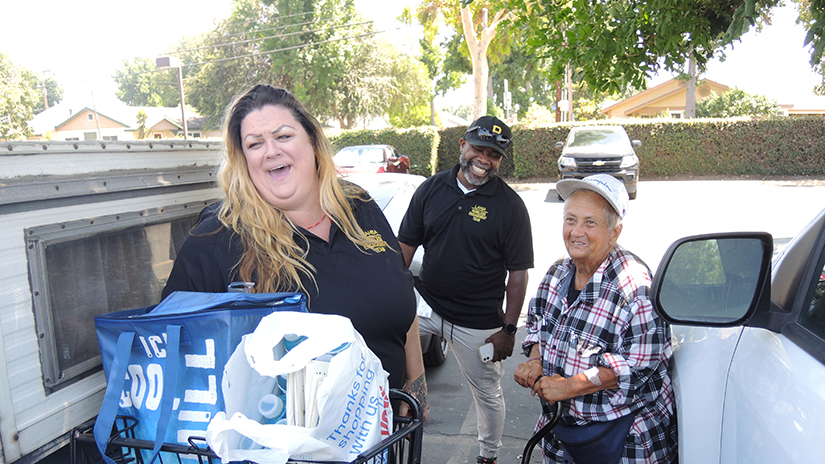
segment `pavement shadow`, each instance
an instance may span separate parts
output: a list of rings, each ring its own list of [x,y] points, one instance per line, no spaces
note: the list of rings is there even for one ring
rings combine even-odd
[[[559,196],[558,191],[554,188],[549,188],[546,196],[544,202],[549,203],[563,203],[563,201]]]

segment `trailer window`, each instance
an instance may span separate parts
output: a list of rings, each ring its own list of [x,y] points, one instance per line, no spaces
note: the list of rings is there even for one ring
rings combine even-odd
[[[94,324],[94,315],[149,306],[157,303],[179,249],[196,222],[199,207],[176,212],[165,209],[137,214],[132,218],[121,215],[114,217],[96,218],[76,223],[46,226],[27,231],[36,321],[39,338],[44,385],[48,391],[100,369],[101,364]]]

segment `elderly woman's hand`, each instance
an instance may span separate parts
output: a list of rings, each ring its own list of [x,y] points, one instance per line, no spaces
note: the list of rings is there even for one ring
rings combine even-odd
[[[532,396],[538,395],[540,399],[550,404],[568,399],[579,395],[570,394],[570,390],[569,379],[557,374],[550,376],[543,376],[534,383],[531,392]]]
[[[532,359],[526,362],[520,363],[514,373],[514,380],[523,387],[528,388],[532,388],[534,384],[543,374],[542,367],[542,363],[540,359]]]

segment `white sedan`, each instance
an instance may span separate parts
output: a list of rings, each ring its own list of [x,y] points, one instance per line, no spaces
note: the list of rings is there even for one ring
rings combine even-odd
[[[380,174],[354,174],[342,177],[366,189],[383,211],[393,231],[397,235],[402,220],[408,208],[412,195],[421,183],[426,179],[422,176],[406,174],[390,173]],[[426,366],[439,366],[445,361],[448,348],[446,340],[441,337],[432,336],[428,334],[421,337],[422,349]],[[414,275],[418,275],[424,251],[420,246],[413,258],[410,268]],[[416,291],[416,298],[420,298]]]

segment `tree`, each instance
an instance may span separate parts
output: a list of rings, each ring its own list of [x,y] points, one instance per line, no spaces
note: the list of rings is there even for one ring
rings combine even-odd
[[[233,97],[255,84],[270,83],[290,90],[321,120],[335,119],[343,128],[352,128],[357,122],[373,117],[386,116],[392,98],[428,92],[427,88],[415,87],[421,80],[394,77],[394,70],[409,77],[412,70],[394,64],[398,52],[376,40],[376,34],[369,22],[360,17],[349,0],[235,0],[232,16],[218,23],[213,30],[197,37],[186,38],[166,54],[179,57],[183,63],[183,78],[187,104],[216,123]],[[158,72],[153,62],[143,59],[136,59],[121,69],[121,99],[130,104],[176,106],[179,101],[176,77],[173,70]],[[408,107],[412,102],[402,103],[401,107]]]
[[[805,40],[805,46],[812,45],[810,63],[814,71],[823,77],[822,82],[815,86],[813,90],[816,95],[825,95],[825,65],[822,61],[823,46],[825,46],[825,15],[825,1],[821,0],[791,0],[796,4],[796,8],[799,14],[797,21],[808,29],[808,33]]]
[[[221,114],[231,98],[253,84],[266,82],[291,90],[321,120],[334,119],[344,128],[352,128],[359,120],[386,115],[392,95],[407,82],[396,83],[392,76],[394,51],[377,42],[371,25],[357,14],[352,3],[346,0],[304,0],[299,2],[287,0],[237,0],[232,16],[203,38],[200,47],[202,55],[196,72],[185,78],[187,102],[206,115]]]
[[[33,110],[36,115],[47,109],[46,104],[47,102],[49,108],[54,106],[61,102],[63,97],[63,91],[62,89],[54,77],[50,75],[37,77],[37,76],[32,75],[35,79],[34,86],[41,96],[36,107]],[[43,95],[45,92],[45,101]]]
[[[430,87],[431,78],[427,69],[421,61],[403,54],[394,54],[395,58],[392,64],[392,74],[394,86],[389,103],[388,112],[390,123],[395,127],[403,128],[423,126],[428,124],[436,125],[437,119],[432,112],[432,98],[428,91]]]
[[[120,101],[132,106],[175,106],[171,101],[164,101],[164,96],[162,90],[157,81],[158,72],[154,60],[139,56],[131,61],[125,59],[121,67],[117,69],[114,79],[118,86],[116,95]],[[179,101],[176,96],[174,101]]]
[[[146,125],[148,117],[144,110],[139,110],[136,119],[138,124],[136,132],[136,139],[141,140],[147,138],[149,134],[149,131]]]
[[[459,72],[455,66],[451,66],[447,58],[461,55],[453,53],[456,46],[450,47],[451,41],[446,41],[442,47],[434,42],[436,38],[432,32],[419,40],[421,51],[420,62],[426,67],[430,83],[430,124],[436,126],[435,97],[439,94],[443,95],[448,91],[459,87],[463,82],[463,76],[472,70],[468,67],[465,72]],[[411,24],[411,12],[406,8],[402,17],[407,24]]]
[[[742,116],[768,116],[775,115],[779,107],[776,101],[761,95],[750,94],[736,87],[718,95],[715,93],[698,102],[696,108],[696,117],[705,118],[724,118]]]
[[[537,59],[528,54],[521,42],[516,40],[511,48],[510,54],[499,56],[499,64],[492,69],[490,73],[495,100],[503,108],[500,96],[503,96],[505,79],[508,83],[508,89],[511,93],[513,108],[519,118],[525,117],[528,109],[535,105],[551,108],[555,102],[554,83],[548,77],[547,71],[549,67],[547,61],[542,59]]]
[[[501,22],[510,17],[509,9],[503,8],[500,2],[465,0],[426,0],[417,8],[417,17],[425,29],[425,36],[433,37],[437,35],[439,24],[445,23],[455,31],[459,31],[466,45],[466,50],[472,65],[474,94],[473,109],[473,120],[487,113],[487,107],[489,76],[489,66],[488,53],[494,45],[493,40],[496,36]],[[498,41],[498,47],[509,48],[509,40]]]
[[[589,88],[595,91],[621,92],[628,84],[641,89],[646,87],[645,79],[661,68],[671,71],[682,71],[689,58],[695,61],[698,72],[702,72],[709,60],[744,33],[750,26],[766,20],[771,8],[777,5],[781,0],[572,0],[561,2],[554,0],[506,0],[507,6],[516,12],[514,23],[527,34],[525,39],[532,53],[551,59],[550,75],[556,79],[562,76],[566,65],[570,64]]]
[[[7,140],[23,140],[32,133],[28,125],[34,116],[33,110],[38,106],[38,99],[42,99],[41,95],[33,84],[39,81],[35,73],[28,69],[17,66],[4,54],[0,52],[0,138]]]

